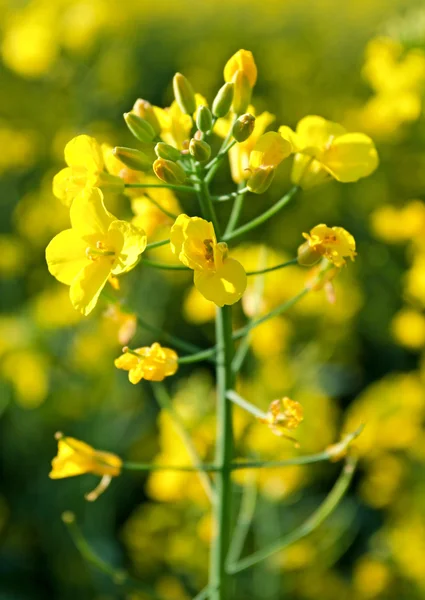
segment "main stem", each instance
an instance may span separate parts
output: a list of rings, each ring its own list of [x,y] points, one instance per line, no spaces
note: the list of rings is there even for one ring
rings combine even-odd
[[[219,468],[216,478],[216,495],[213,507],[213,518],[215,528],[211,551],[211,565],[210,574],[211,600],[230,600],[231,596],[229,577],[225,570],[225,564],[230,544],[232,519],[232,510],[231,465],[233,458],[232,404],[227,398],[227,392],[232,389],[234,376],[231,367],[234,351],[234,343],[232,337],[232,310],[230,305],[217,309],[216,326],[217,350],[217,428],[215,461]]]

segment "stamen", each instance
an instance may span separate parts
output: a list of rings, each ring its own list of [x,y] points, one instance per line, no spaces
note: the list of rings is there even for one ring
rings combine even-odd
[[[110,484],[113,478],[109,475],[104,475],[100,481],[97,487],[91,492],[85,495],[85,499],[88,501],[92,502],[96,500],[107,488]]]
[[[205,255],[206,260],[209,261],[213,262],[214,258],[213,240],[211,239],[207,239],[205,240],[204,241],[204,245],[206,250]]]

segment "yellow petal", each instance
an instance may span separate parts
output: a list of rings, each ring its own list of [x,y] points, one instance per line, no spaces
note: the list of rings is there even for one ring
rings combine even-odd
[[[56,479],[74,476],[86,473],[91,470],[92,460],[94,453],[94,449],[87,444],[74,438],[65,438],[58,441],[58,453],[52,462],[52,470],[49,475],[49,478]]]
[[[285,139],[277,132],[267,132],[258,139],[250,156],[250,166],[254,169],[272,167],[274,168],[278,166],[283,159],[290,155],[292,149],[292,145],[289,141]]]
[[[103,170],[103,158],[101,148],[97,141],[92,137],[85,135],[81,135],[74,138],[66,145],[64,153],[66,162],[69,167],[80,169],[86,169],[90,172],[100,171]]]
[[[352,182],[369,175],[377,168],[379,161],[377,152],[373,142],[367,135],[360,133],[348,133],[334,140],[329,148],[323,155],[321,162],[328,172],[339,181],[344,182]]]
[[[74,308],[86,316],[93,310],[96,305],[97,301],[102,290],[107,281],[111,271],[111,262],[110,257],[99,257],[95,260],[89,262],[73,281],[70,288],[70,298]]]
[[[257,68],[251,51],[241,49],[232,56],[225,65],[224,72],[224,80],[227,82],[231,82],[234,76],[238,71],[242,71],[247,78],[251,87],[254,87],[257,79]]]
[[[126,352],[123,354],[114,361],[115,368],[116,367],[123,370],[129,370],[134,368],[139,362],[139,358],[130,352]]]
[[[194,283],[199,292],[208,300],[214,302],[217,306],[232,305],[240,299],[246,289],[247,281],[246,273],[241,263],[234,259],[228,258],[217,272],[205,271],[195,271],[194,276]]]
[[[291,144],[294,152],[299,152],[303,149],[301,142],[297,133],[293,131],[290,127],[286,126],[281,126],[278,130],[281,136]]]
[[[90,261],[86,255],[87,242],[86,244],[73,229],[69,229],[61,232],[52,239],[46,249],[46,259],[50,273],[59,281],[65,284],[70,285],[75,278]]]
[[[145,250],[147,243],[147,237],[144,231],[125,221],[117,220],[112,222],[109,228],[107,239],[107,246],[111,243],[113,248],[116,250],[118,262],[114,267],[112,271],[114,275],[123,273],[128,271],[135,266],[141,253]]]
[[[180,214],[173,225],[170,232],[170,247],[173,253],[179,256],[182,249],[184,238],[184,231],[187,224],[190,219],[186,214]]]
[[[319,116],[307,116],[302,119],[299,122],[296,129],[297,136],[302,149],[314,148],[319,151],[323,149],[333,139],[338,137],[346,133],[345,128],[338,124],[327,120]]]
[[[54,196],[61,200],[66,206],[70,206],[73,200],[79,192],[83,190],[87,182],[87,174],[86,170],[79,170],[68,167],[63,169],[56,174],[53,179],[53,192]]]
[[[73,229],[76,230],[81,237],[98,236],[102,236],[106,235],[110,225],[116,218],[106,210],[103,200],[103,193],[97,188],[88,188],[82,192],[75,198],[70,210],[70,218]]]

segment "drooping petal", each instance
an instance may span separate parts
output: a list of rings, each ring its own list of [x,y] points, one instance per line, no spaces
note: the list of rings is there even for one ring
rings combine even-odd
[[[66,206],[70,206],[73,200],[85,187],[87,180],[87,174],[86,170],[72,169],[74,168],[67,167],[58,172],[53,179],[53,192],[54,196],[61,200]]]
[[[313,148],[319,151],[323,150],[327,144],[336,138],[346,133],[345,128],[338,124],[327,120],[319,116],[306,116],[297,123],[296,133],[302,149]]]
[[[111,262],[110,257],[99,257],[95,260],[89,262],[73,281],[70,288],[70,298],[74,308],[86,316],[94,309],[100,294],[107,281],[111,271]]]
[[[246,273],[241,263],[234,259],[228,258],[217,272],[205,271],[195,271],[194,276],[194,283],[199,292],[208,300],[214,302],[217,306],[232,305],[240,299],[246,289],[247,281]]]
[[[103,201],[103,195],[100,189],[96,188],[89,188],[84,190],[75,198],[70,210],[70,216],[72,227],[81,237],[98,236],[102,237],[106,235],[110,225],[117,218],[107,211]]]
[[[96,139],[86,135],[80,135],[73,138],[66,146],[64,151],[65,159],[68,166],[79,169],[86,169],[90,172],[99,171],[103,170],[104,163],[101,148]]]
[[[57,479],[75,476],[89,472],[91,469],[94,452],[93,448],[84,442],[73,438],[63,438],[58,441],[58,451],[57,455],[52,462],[52,469],[49,475],[50,478]]]
[[[360,133],[348,133],[335,139],[323,155],[321,162],[328,172],[339,181],[344,182],[353,182],[374,172],[379,164],[378,154],[371,138],[364,134]]]
[[[276,132],[267,132],[258,139],[250,155],[250,166],[254,169],[271,167],[275,168],[281,163],[283,159],[290,155],[292,151],[292,144],[287,140],[282,137],[282,135]]]
[[[46,259],[49,271],[59,282],[70,285],[75,278],[88,263],[90,262],[86,255],[87,244],[72,228],[61,232],[54,237],[46,248]]]
[[[111,223],[108,233],[107,240],[107,247],[112,246],[116,252],[116,257],[118,261],[115,265],[112,271],[114,275],[123,273],[129,271],[137,262],[141,253],[145,250],[147,243],[147,237],[144,231],[138,228],[132,224],[121,220],[116,220]]]

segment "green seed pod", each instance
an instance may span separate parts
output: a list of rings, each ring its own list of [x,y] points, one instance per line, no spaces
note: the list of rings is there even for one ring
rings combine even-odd
[[[220,89],[217,94],[213,102],[212,107],[212,114],[217,118],[225,117],[228,113],[232,105],[233,100],[234,96],[234,84],[230,82],[224,84]]]
[[[198,161],[202,163],[208,161],[211,155],[211,148],[209,144],[204,141],[192,138],[189,144],[189,153]]]
[[[243,142],[248,139],[254,130],[255,126],[255,117],[248,113],[240,116],[235,122],[232,131],[233,136],[237,142]]]
[[[166,183],[176,185],[184,183],[186,179],[186,174],[184,170],[178,163],[167,160],[162,158],[158,158],[153,164],[153,169],[157,177]]]
[[[297,255],[298,263],[302,266],[310,267],[318,263],[321,259],[322,255],[309,245],[311,244],[307,241],[298,247]]]
[[[129,148],[123,147],[115,147],[112,152],[114,156],[120,160],[124,164],[128,167],[134,170],[143,171],[147,171],[151,169],[152,165],[152,161],[142,152],[136,149]]]
[[[129,129],[135,138],[142,142],[149,143],[155,138],[156,134],[154,130],[148,121],[140,117],[134,113],[130,112],[131,113],[124,113],[124,119]]]
[[[272,167],[268,167],[264,168],[259,168],[254,171],[250,177],[247,182],[247,186],[250,191],[257,194],[262,194],[268,189],[272,182],[275,174],[275,169]]]
[[[158,158],[163,158],[163,159],[175,162],[182,158],[181,152],[174,147],[170,145],[163,142],[158,142],[155,147],[155,152]]]
[[[196,109],[196,105],[195,94],[193,89],[190,83],[187,78],[180,73],[176,73],[173,79],[173,87],[175,98],[182,112],[188,114],[192,116]]]
[[[202,133],[206,133],[210,131],[212,127],[212,115],[210,109],[206,106],[200,106],[198,109],[196,119],[196,124],[198,128]]]

